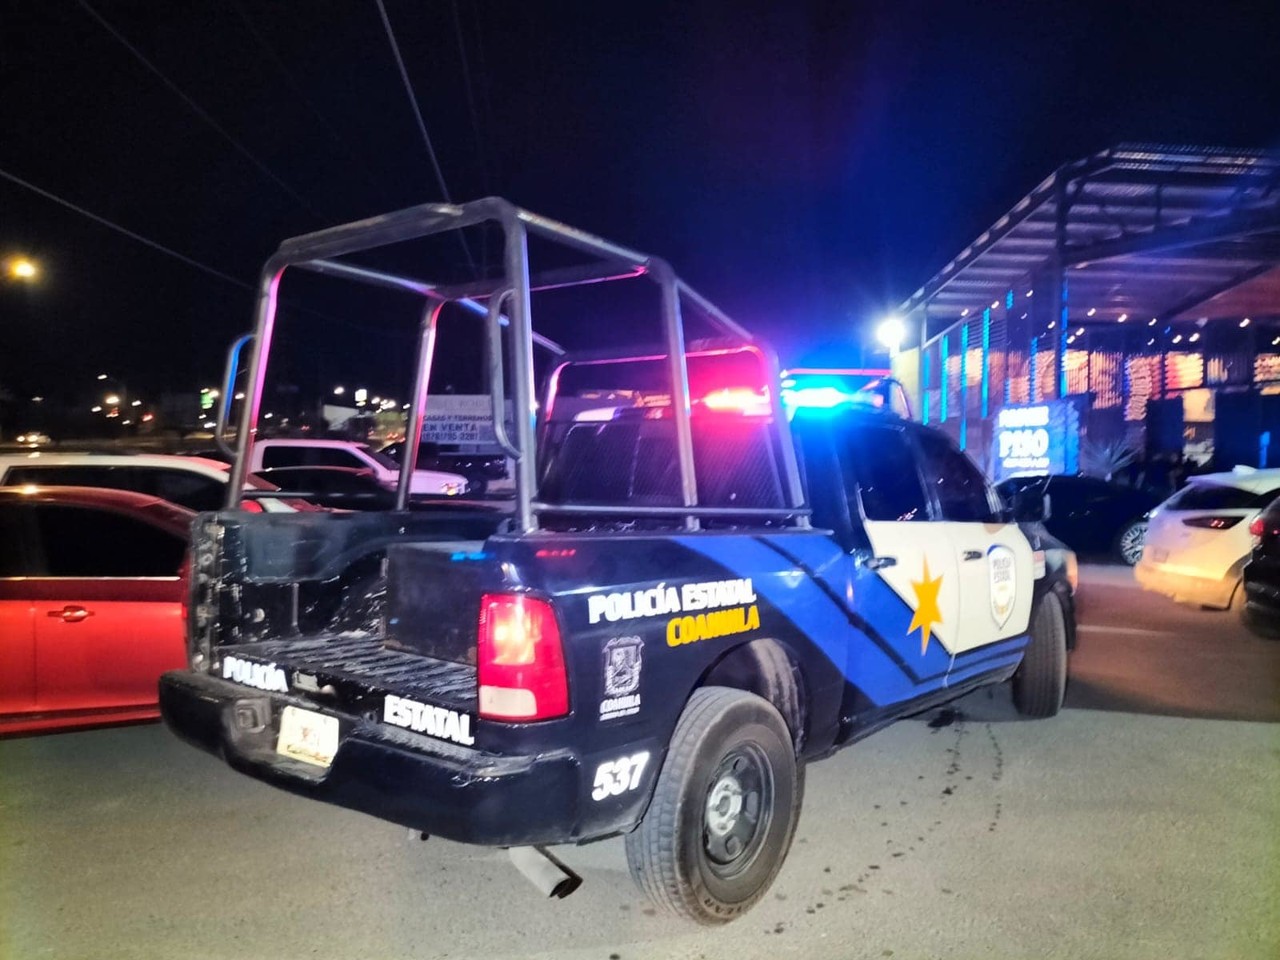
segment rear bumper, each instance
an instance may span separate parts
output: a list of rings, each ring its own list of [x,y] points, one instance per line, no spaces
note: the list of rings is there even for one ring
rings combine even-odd
[[[1230,607],[1232,596],[1240,579],[1240,571],[1243,564],[1236,564],[1224,577],[1199,577],[1169,570],[1144,558],[1134,568],[1135,579],[1143,589],[1166,595],[1176,601],[1220,608]]]
[[[505,846],[573,842],[580,792],[579,758],[566,752],[515,757],[497,756],[394,730],[373,721],[341,713],[285,695],[270,695],[213,677],[180,671],[163,674],[160,681],[160,711],[166,725],[182,739],[221,758],[240,772],[299,795],[354,810],[452,840],[482,845]],[[279,756],[274,749],[280,709],[288,703],[339,718],[341,732],[339,748],[330,767],[323,769]]]

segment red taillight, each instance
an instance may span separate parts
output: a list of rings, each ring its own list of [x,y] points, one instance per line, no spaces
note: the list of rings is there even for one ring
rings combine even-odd
[[[1265,531],[1265,525],[1261,515],[1252,521],[1249,528],[1250,534],[1256,538],[1261,539]]]
[[[1219,530],[1232,528],[1244,518],[1240,516],[1198,516],[1183,519],[1181,523],[1190,527]]]
[[[547,601],[520,594],[484,594],[480,607],[477,656],[480,717],[487,719],[531,721],[559,717],[568,713],[567,679],[561,640],[554,607]]]

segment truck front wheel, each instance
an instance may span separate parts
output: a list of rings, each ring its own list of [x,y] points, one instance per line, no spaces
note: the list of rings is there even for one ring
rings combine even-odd
[[[1067,673],[1066,624],[1062,602],[1054,592],[1048,591],[1042,598],[1033,613],[1029,641],[1022,661],[1012,679],[1013,698],[1016,709],[1025,716],[1043,718],[1057,715],[1063,703]]]
[[[695,922],[710,925],[727,923],[747,911],[763,896],[775,878],[789,850],[802,801],[803,777],[787,726],[773,705],[758,696],[730,688],[708,687],[695,692],[680,717],[648,810],[641,824],[625,840],[632,880],[659,906]]]

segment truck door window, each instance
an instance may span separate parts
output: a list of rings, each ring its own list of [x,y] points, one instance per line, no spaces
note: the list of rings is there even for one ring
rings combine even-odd
[[[983,475],[965,454],[953,446],[944,435],[930,431],[921,431],[916,435],[922,455],[926,475],[940,506],[943,520],[963,522],[995,522],[998,518],[997,504]]]
[[[866,535],[858,519],[856,505],[848,502],[838,456],[834,445],[832,431],[820,422],[816,425],[798,419],[793,426],[793,436],[797,444],[798,466],[805,487],[808,491],[812,526],[832,530],[845,549],[864,548],[868,546]]]
[[[915,456],[902,430],[894,427],[867,426],[851,431],[846,469],[849,490],[857,489],[863,516],[870,521],[921,521],[930,519],[925,495],[917,468]],[[851,502],[851,512],[857,514],[857,506]]]

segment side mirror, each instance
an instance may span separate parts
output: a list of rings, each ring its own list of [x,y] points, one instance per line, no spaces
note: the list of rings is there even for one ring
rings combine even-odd
[[[1019,490],[1011,494],[1003,494],[1004,507],[1002,519],[1006,522],[1032,523],[1048,520],[1051,515],[1051,503],[1049,494],[1045,492],[1043,486],[1037,484]]]
[[[1026,523],[1041,522],[1049,519],[1051,515],[1051,502],[1049,494],[1042,492],[1042,488],[1036,486],[1021,491],[1012,499],[1011,508],[1013,521]]]

